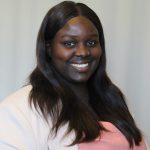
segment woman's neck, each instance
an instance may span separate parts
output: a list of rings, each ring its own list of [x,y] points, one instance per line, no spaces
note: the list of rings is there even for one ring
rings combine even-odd
[[[89,96],[87,84],[86,82],[75,82],[69,81],[64,78],[60,75],[58,73],[59,78],[63,85],[65,83],[66,84],[68,88],[70,88],[77,97],[79,99],[83,101],[84,102],[88,103],[89,99]]]
[[[82,102],[84,102],[88,103],[89,99],[88,88],[86,83],[69,83],[69,86],[74,93],[77,97],[79,99],[84,101]]]

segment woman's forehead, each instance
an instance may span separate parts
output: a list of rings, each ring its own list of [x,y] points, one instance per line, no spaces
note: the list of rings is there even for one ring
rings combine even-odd
[[[68,34],[71,35],[69,34],[75,35],[79,35],[83,33],[94,35],[96,36],[97,35],[98,37],[98,31],[94,24],[87,18],[82,16],[78,16],[76,17],[75,17],[69,20],[58,32],[58,34],[62,35],[64,36]]]

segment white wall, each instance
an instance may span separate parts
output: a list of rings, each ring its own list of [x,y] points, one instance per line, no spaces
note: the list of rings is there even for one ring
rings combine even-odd
[[[150,1],[148,0],[84,0],[78,0],[85,3],[95,10],[99,16],[103,25],[106,41],[107,63],[107,69],[110,76],[115,83],[120,87],[127,97],[127,102],[138,124],[146,136],[149,143],[150,144],[150,104],[150,55]],[[26,79],[32,70],[35,64],[35,43],[38,30],[43,17],[49,8],[62,0],[0,0],[0,99],[2,99],[23,85],[26,81]]]

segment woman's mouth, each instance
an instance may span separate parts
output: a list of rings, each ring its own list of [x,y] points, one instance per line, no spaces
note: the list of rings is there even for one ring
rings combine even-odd
[[[89,67],[89,63],[83,63],[77,64],[79,63],[74,63],[70,65],[72,66],[72,67],[81,72],[86,72],[87,71]]]

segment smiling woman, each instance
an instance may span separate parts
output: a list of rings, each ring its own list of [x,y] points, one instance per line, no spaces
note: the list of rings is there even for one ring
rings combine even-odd
[[[122,93],[121,92],[118,87],[113,84],[107,75],[106,70],[105,44],[102,26],[98,17],[93,10],[84,4],[70,1],[64,1],[50,9],[43,20],[38,34],[36,51],[37,55],[37,66],[33,71],[29,78],[29,84],[12,95],[2,102],[0,106],[0,149],[9,150],[17,149],[18,150],[81,150],[130,150],[131,148],[134,150],[147,150],[142,135],[136,125],[129,111]]]

